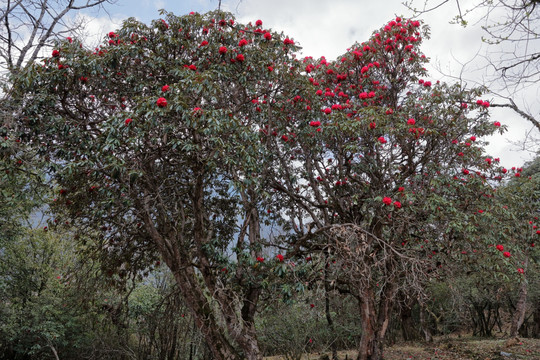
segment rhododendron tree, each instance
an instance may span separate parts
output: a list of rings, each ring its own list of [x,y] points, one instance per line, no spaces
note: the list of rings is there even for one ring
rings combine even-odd
[[[355,44],[335,61],[306,58],[302,65],[306,74],[307,89],[288,102],[285,119],[280,125],[280,132],[294,135],[294,140],[272,146],[274,156],[272,169],[275,179],[272,185],[288,208],[282,212],[290,221],[290,228],[296,235],[287,242],[298,253],[324,248],[334,255],[325,266],[332,268],[337,282],[348,284],[348,290],[358,299],[362,328],[362,338],[359,344],[359,359],[380,359],[385,335],[398,292],[422,300],[424,284],[437,274],[445,262],[455,261],[462,250],[476,243],[480,238],[479,231],[473,224],[491,198],[501,169],[497,162],[486,163],[483,151],[485,137],[503,129],[492,124],[485,106],[476,104],[481,89],[465,90],[458,84],[451,85],[427,80],[424,65],[428,60],[418,48],[429,31],[417,21],[396,18],[374,34],[367,42]],[[313,121],[319,121],[317,132],[312,125]]]
[[[172,272],[184,298],[216,359],[262,359],[254,328],[255,313],[262,288],[260,283],[277,263],[263,263],[266,244],[260,229],[271,216],[265,212],[267,167],[258,158],[263,155],[256,121],[271,122],[281,98],[296,88],[289,67],[296,48],[291,40],[273,32],[249,25],[236,24],[228,13],[214,12],[203,15],[195,14],[179,17],[169,14],[148,26],[129,18],[118,31],[110,33],[103,46],[88,51],[78,41],[58,43],[56,52],[42,64],[35,64],[26,72],[20,90],[25,96],[25,117],[20,125],[36,147],[51,163],[51,175],[57,187],[57,197],[51,206],[82,232],[98,235],[97,246],[103,254],[103,262],[123,276],[144,270],[161,257]]]

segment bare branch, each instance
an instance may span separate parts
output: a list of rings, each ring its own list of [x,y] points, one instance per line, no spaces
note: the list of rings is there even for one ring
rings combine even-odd
[[[491,106],[496,107],[503,107],[510,108],[516,112],[521,116],[532,123],[540,132],[540,122],[537,120],[531,115],[520,109],[511,98],[508,98],[508,99],[510,103],[508,104],[491,104]]]

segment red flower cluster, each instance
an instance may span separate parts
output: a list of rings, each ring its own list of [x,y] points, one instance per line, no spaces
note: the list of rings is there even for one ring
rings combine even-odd
[[[282,254],[278,254],[276,257],[280,263],[281,262],[284,260],[284,256]]]
[[[132,121],[132,120],[133,119],[129,118],[125,120],[125,125],[129,125]]]
[[[257,261],[261,263],[264,262],[264,258],[262,257],[257,257],[256,260]]]
[[[504,250],[504,246],[499,244],[499,245],[496,246],[496,249],[500,251],[503,251]]]
[[[383,200],[382,200],[385,205],[389,205],[392,204],[392,199],[389,197],[384,197]]]
[[[167,100],[165,98],[161,97],[157,100],[157,102],[156,103],[158,107],[166,107],[167,105]]]
[[[485,108],[487,108],[491,105],[490,104],[488,101],[484,101],[480,99],[478,100],[477,100],[476,104]]]
[[[221,46],[219,49],[219,53],[223,55],[224,54],[226,54],[228,50],[225,46]]]
[[[284,40],[284,44],[287,45],[294,45],[294,41],[290,39],[288,37]],[[266,39],[266,34],[265,37]]]

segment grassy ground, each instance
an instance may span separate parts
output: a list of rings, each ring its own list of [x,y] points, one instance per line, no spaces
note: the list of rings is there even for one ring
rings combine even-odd
[[[437,339],[432,343],[409,342],[397,344],[391,347],[385,348],[384,355],[384,360],[514,360],[518,359],[523,360],[540,360],[540,339],[520,339],[520,343],[512,344],[506,347],[507,340],[503,339],[482,339],[467,337],[459,338],[455,337]],[[355,360],[357,353],[354,351],[339,352],[340,359],[344,359]],[[323,354],[312,354],[301,359],[303,360],[319,360]],[[269,360],[281,360],[286,357],[273,356],[264,359]]]

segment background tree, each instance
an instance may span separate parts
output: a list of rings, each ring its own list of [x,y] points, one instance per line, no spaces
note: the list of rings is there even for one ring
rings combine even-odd
[[[303,66],[310,77],[311,89],[298,94],[289,104],[286,112],[291,115],[274,128],[270,123],[263,130],[263,137],[270,138],[275,155],[272,170],[276,179],[272,185],[288,208],[284,215],[290,219],[290,229],[297,235],[290,238],[291,254],[327,248],[333,256],[328,264],[338,278],[347,283],[352,294],[358,299],[362,330],[358,359],[379,359],[397,294],[401,291],[417,299],[423,292],[424,283],[435,275],[442,262],[460,260],[455,254],[483,239],[476,219],[494,192],[490,180],[497,180],[501,173],[496,160],[484,157],[482,137],[501,131],[500,124],[490,122],[487,110],[489,103],[478,99],[481,94],[480,89],[466,90],[457,85],[434,84],[424,79],[426,59],[418,49],[428,30],[417,21],[397,18],[378,31],[366,42],[354,45],[334,62],[306,59]],[[284,136],[272,138],[271,131]]]

